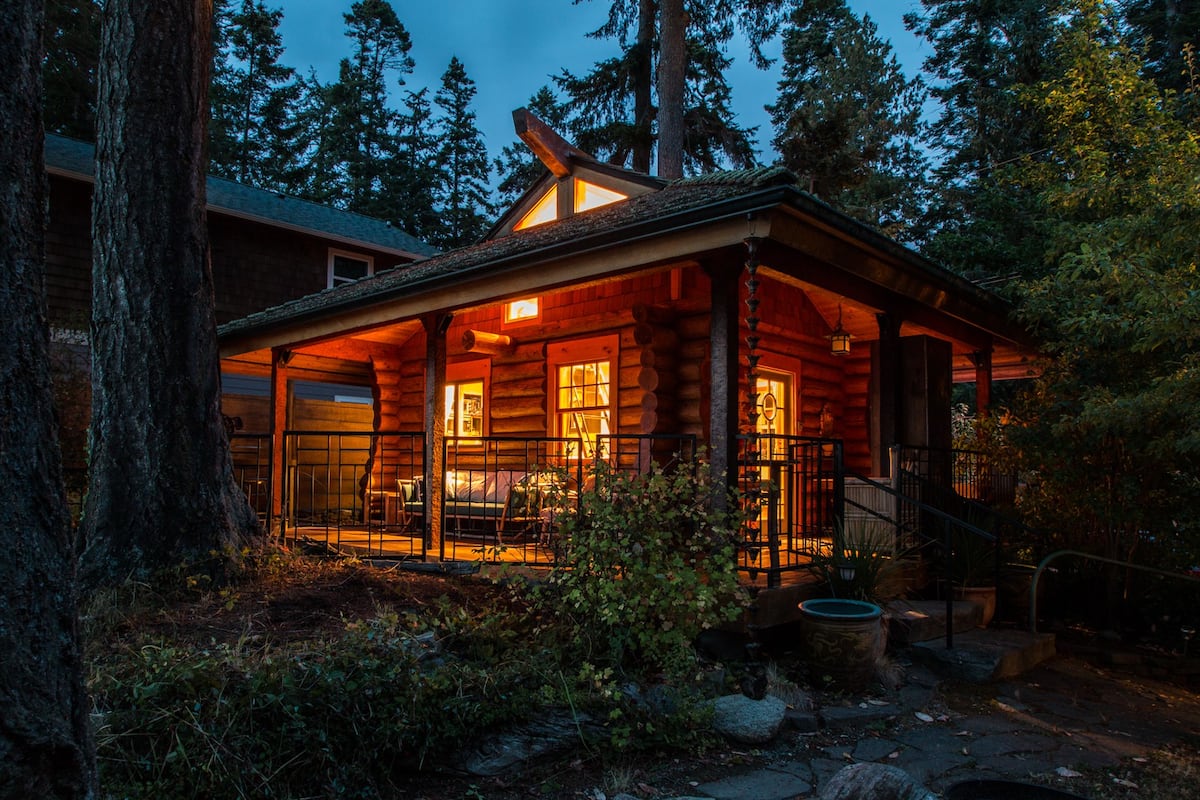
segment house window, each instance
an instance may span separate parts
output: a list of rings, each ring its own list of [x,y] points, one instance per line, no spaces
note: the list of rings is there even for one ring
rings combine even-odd
[[[558,435],[567,438],[580,438],[583,444],[583,456],[590,457],[595,454],[598,438],[611,434],[610,360],[596,360],[577,363],[558,365],[556,372],[557,395],[556,400]]]
[[[445,384],[445,435],[453,437],[476,438],[484,436],[484,404],[485,400],[484,381],[482,379]]]
[[[328,266],[328,287],[332,288],[340,285],[357,281],[373,275],[373,259],[368,256],[344,251],[330,250]]]
[[[575,182],[574,202],[573,206],[575,213],[601,207],[628,198],[624,194],[578,179]]]
[[[558,188],[555,184],[542,197],[514,226],[514,230],[522,230],[555,220],[557,216],[557,206]]]
[[[540,317],[540,306],[539,297],[525,298],[505,304],[504,323],[534,322]]]

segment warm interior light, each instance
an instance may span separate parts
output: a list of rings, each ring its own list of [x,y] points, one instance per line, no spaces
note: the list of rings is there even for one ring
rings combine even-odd
[[[514,226],[514,230],[521,230],[553,221],[557,218],[557,196],[558,192],[557,185],[553,185],[542,197]]]
[[[530,320],[535,319],[539,316],[539,298],[536,297],[532,298],[527,298],[511,302],[505,305],[505,321],[510,323]]]
[[[842,326],[842,307],[839,303],[839,308],[837,324],[832,332],[829,336],[832,354],[838,356],[843,356],[849,354],[851,335],[844,330]]]
[[[626,195],[610,190],[582,180],[577,179],[575,183],[573,211],[579,212],[604,206],[627,198]]]

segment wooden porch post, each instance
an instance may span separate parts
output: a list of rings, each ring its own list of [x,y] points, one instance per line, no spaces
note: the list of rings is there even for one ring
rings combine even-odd
[[[426,335],[425,400],[425,438],[424,479],[427,509],[425,539],[427,551],[440,561],[443,548],[443,524],[441,499],[445,472],[444,459],[446,359],[447,351],[446,333],[452,318],[452,314],[428,314],[421,318]]]
[[[977,351],[969,355],[969,359],[975,367],[976,403],[978,417],[985,417],[989,415],[991,401],[992,365],[992,352],[990,348]]]
[[[292,356],[291,351],[276,347],[272,352],[270,383],[270,404],[269,417],[271,436],[270,519],[267,525],[277,524],[280,535],[283,535],[283,493],[286,470],[284,459],[284,433],[287,427],[287,414],[289,403],[288,391],[287,364]]]
[[[901,355],[900,348],[900,319],[892,314],[880,313],[876,315],[879,331],[879,338],[872,352],[871,431],[871,468],[873,476],[891,477],[890,448],[896,443],[900,396],[899,388]]]
[[[710,277],[711,291],[710,368],[711,374],[709,434],[710,464],[714,478],[722,475],[729,486],[737,486],[737,462],[739,347],[739,301],[738,280],[742,265],[735,263],[721,263],[705,266]]]

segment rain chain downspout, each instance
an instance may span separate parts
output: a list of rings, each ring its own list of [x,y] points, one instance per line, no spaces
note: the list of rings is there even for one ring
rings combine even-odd
[[[1030,588],[1030,611],[1029,628],[1031,633],[1037,633],[1037,618],[1036,607],[1038,582],[1043,571],[1052,561],[1062,556],[1074,556],[1151,573],[1164,577],[1177,579],[1200,584],[1200,578],[1180,574],[1129,562],[1117,560],[1075,550],[1061,550],[1052,553],[1043,558],[1036,569],[1032,578]]]

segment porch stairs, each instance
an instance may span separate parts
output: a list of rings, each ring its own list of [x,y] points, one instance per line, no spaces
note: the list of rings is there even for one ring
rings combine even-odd
[[[964,600],[952,602],[953,632],[953,648],[946,648],[946,602],[941,600],[901,600],[888,604],[890,646],[904,647],[913,660],[926,664],[947,677],[979,684],[1013,677],[1054,656],[1056,651],[1054,635],[999,627],[977,628],[981,613],[980,605]]]

